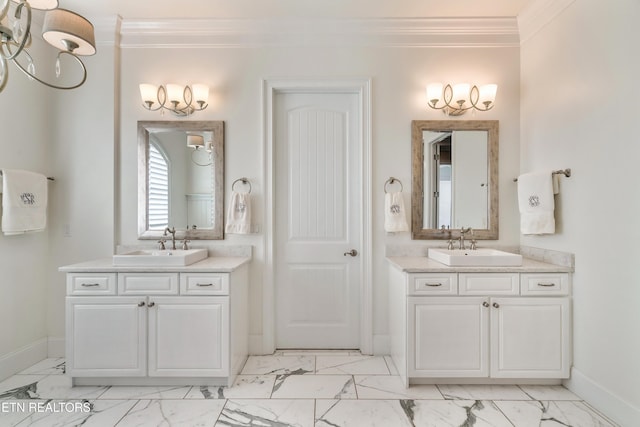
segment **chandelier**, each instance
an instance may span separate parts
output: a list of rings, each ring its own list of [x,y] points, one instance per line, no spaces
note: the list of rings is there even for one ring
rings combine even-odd
[[[56,89],[73,89],[79,87],[86,81],[87,71],[85,66],[79,57],[93,55],[96,51],[95,44],[94,27],[87,19],[69,10],[58,8],[58,0],[2,0],[0,15],[0,93],[5,87],[8,80],[8,63],[11,62],[30,79]],[[45,11],[44,20],[42,27],[42,37],[48,43],[59,50],[55,64],[55,74],[58,79],[62,73],[61,58],[67,56],[76,62],[82,71],[78,82],[69,84],[61,84],[49,82],[42,78],[37,76],[34,61],[27,49],[32,45],[32,9]]]
[[[213,159],[213,142],[209,141],[205,142],[205,136],[202,134],[187,133],[187,146],[193,150],[191,153],[191,161],[198,166],[211,166]],[[206,163],[201,161],[205,159]]]
[[[487,111],[493,109],[497,90],[497,84],[487,84],[479,87],[465,83],[450,85],[452,84],[432,83],[427,86],[427,98],[429,107],[440,110],[450,116],[458,116],[464,114],[468,110],[472,109],[480,111]],[[441,100],[442,104],[438,105]]]

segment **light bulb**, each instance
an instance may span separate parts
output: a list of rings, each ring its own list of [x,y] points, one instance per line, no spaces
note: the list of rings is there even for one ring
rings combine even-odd
[[[427,94],[427,98],[428,102],[435,106],[436,103],[441,99],[443,91],[443,83],[432,83],[428,85],[426,90]]]

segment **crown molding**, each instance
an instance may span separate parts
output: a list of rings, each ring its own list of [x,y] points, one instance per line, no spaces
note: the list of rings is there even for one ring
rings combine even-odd
[[[102,16],[97,18],[91,19],[95,32],[96,44],[106,46],[117,46],[119,42],[120,33],[122,22],[122,18],[118,15],[110,15],[108,16]]]
[[[519,14],[517,18],[521,41],[522,45],[523,44],[559,15],[563,11],[572,4],[576,0],[532,0],[523,11]]]
[[[208,19],[122,20],[120,45],[124,48],[160,48],[175,47],[188,48],[217,47],[274,47],[345,46],[409,47],[519,47],[518,27],[516,18],[465,18],[459,19],[437,18],[407,18],[403,19],[309,19],[302,20],[284,19]]]

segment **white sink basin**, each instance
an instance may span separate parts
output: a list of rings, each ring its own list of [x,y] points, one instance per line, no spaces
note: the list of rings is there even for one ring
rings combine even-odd
[[[522,266],[522,255],[510,253],[492,249],[463,250],[457,249],[452,250],[442,249],[436,249],[430,248],[428,252],[428,257],[449,266]]]
[[[187,250],[139,250],[117,255],[113,255],[113,266],[187,266],[206,258],[208,255],[207,249],[191,249]]]

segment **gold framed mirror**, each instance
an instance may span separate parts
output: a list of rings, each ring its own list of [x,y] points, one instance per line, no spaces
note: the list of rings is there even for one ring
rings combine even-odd
[[[412,122],[412,239],[446,239],[459,237],[461,228],[472,227],[474,239],[498,239],[499,232],[498,167],[499,125],[498,121],[469,121],[447,120],[436,121],[416,120]]]

